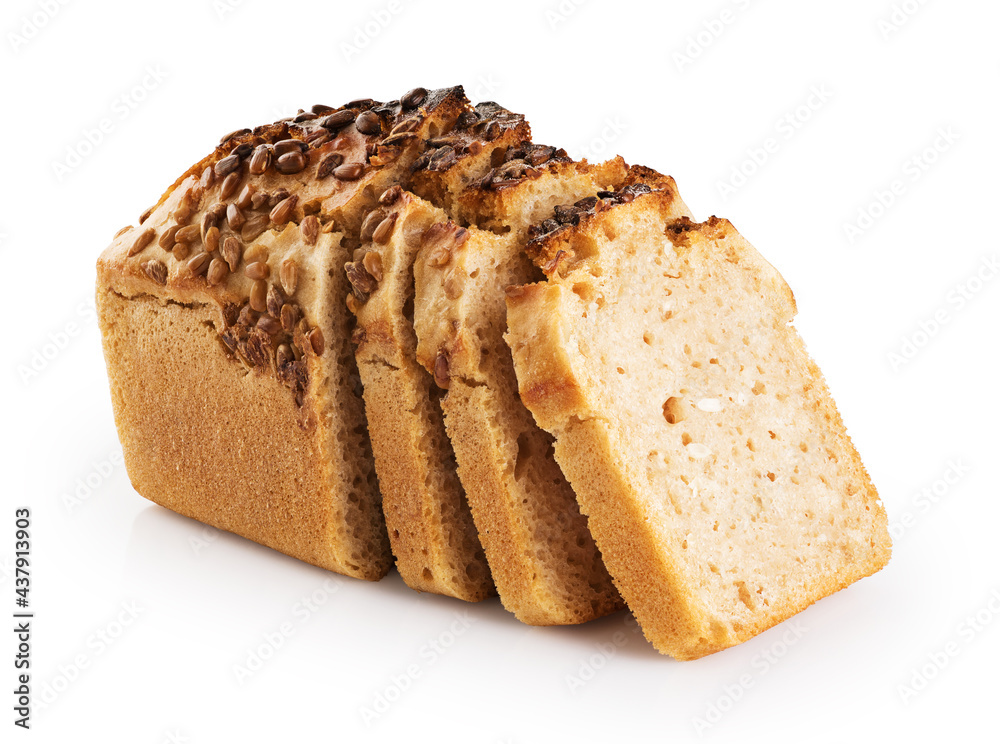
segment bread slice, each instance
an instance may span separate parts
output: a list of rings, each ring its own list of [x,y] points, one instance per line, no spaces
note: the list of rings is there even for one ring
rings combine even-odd
[[[228,134],[214,152],[187,171],[140,220],[140,225],[120,232],[98,261],[97,303],[116,421],[132,483],[143,496],[168,508],[339,573],[371,580],[380,579],[392,565],[350,335],[353,321],[344,304],[349,285],[342,268],[357,240],[351,238],[366,210],[389,184],[406,180],[427,139],[450,129],[469,104],[460,88],[429,91],[418,89],[387,105],[363,99],[337,109],[321,106],[273,124]]]
[[[582,623],[620,609],[622,605],[570,487],[552,456],[552,437],[538,427],[519,398],[513,364],[502,334],[506,331],[505,287],[542,277],[523,250],[528,218],[547,205],[549,214],[556,204],[580,199],[621,184],[629,177],[623,162],[619,159],[599,166],[563,162],[553,163],[499,188],[481,182],[464,191],[456,201],[476,206],[475,219],[492,224],[502,235],[474,228],[463,229],[451,222],[438,224],[428,232],[414,266],[415,289],[414,322],[418,339],[417,358],[448,393],[442,402],[446,425],[457,459],[459,472],[503,604],[523,622],[538,625]]]
[[[496,592],[456,468],[455,457],[445,429],[440,403],[441,393],[428,372],[418,364],[415,355],[413,262],[428,228],[446,218],[443,212],[396,186],[380,198],[381,205],[367,215],[361,233],[362,243],[344,269],[354,289],[348,303],[358,318],[354,336],[376,466],[383,495],[383,509],[399,573],[410,587],[476,602]]]
[[[820,599],[883,567],[891,554],[885,512],[821,377],[790,322],[795,314],[794,297],[782,278],[725,220],[713,218],[702,224],[675,218],[673,193],[631,187],[605,196],[573,224],[537,228],[528,251],[546,270],[548,280],[508,291],[508,335],[522,399],[540,426],[555,435],[555,455],[575,492],[612,577],[654,647],[679,659],[697,658],[744,641]]]

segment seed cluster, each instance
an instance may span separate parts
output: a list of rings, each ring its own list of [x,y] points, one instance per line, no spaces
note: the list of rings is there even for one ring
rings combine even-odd
[[[565,150],[529,142],[510,148],[505,152],[501,163],[486,174],[479,183],[483,189],[499,189],[517,184],[525,178],[539,175],[542,166],[563,162],[572,162]]]
[[[345,264],[345,272],[350,283],[352,292],[347,298],[350,309],[355,313],[358,308],[358,303],[365,303],[377,288],[383,277],[382,256],[377,252],[360,247],[355,252],[352,261]],[[399,203],[402,192],[401,187],[397,184],[384,191],[378,200],[379,206],[369,211],[362,222],[359,235],[361,242],[383,245],[389,242],[395,229],[400,212],[390,209]]]
[[[425,145],[426,151],[412,166],[413,172],[422,171],[441,172],[447,170],[463,156],[480,154],[487,144],[498,139],[508,130],[526,126],[523,115],[513,113],[497,104],[489,102],[477,105],[474,109],[467,110],[460,115],[452,131],[445,135],[426,140]]]
[[[325,341],[320,328],[312,328],[294,299],[301,269],[291,258],[272,270],[266,259],[247,260],[244,249],[270,228],[298,220],[304,244],[316,246],[320,234],[334,228],[314,213],[303,214],[297,190],[303,175],[312,171],[313,177],[347,183],[360,181],[370,169],[386,166],[398,159],[411,144],[416,146],[428,110],[461,89],[429,90],[415,87],[397,100],[383,103],[368,99],[353,100],[338,109],[320,104],[274,123],[253,129],[242,128],[226,134],[195,184],[184,192],[159,235],[151,226],[136,232],[127,249],[128,257],[138,256],[154,243],[172,256],[177,280],[202,279],[209,287],[221,287],[240,270],[253,282],[248,296],[242,303],[228,303],[224,308],[225,327],[219,334],[228,351],[253,368],[272,368],[301,406],[308,383],[304,355],[324,353]],[[391,238],[397,214],[386,209],[400,197],[399,186],[389,189],[366,223],[366,239],[383,244]],[[366,299],[382,278],[381,258],[376,252],[358,256],[355,293]],[[365,160],[347,161],[342,137],[350,127],[365,139]],[[139,261],[143,274],[162,286],[168,283],[171,273],[166,262],[156,258]],[[297,177],[284,188],[265,188],[261,179],[269,176],[269,184],[285,175]],[[156,207],[151,207],[140,217],[140,226],[148,220]]]
[[[529,236],[528,249],[544,239],[549,239],[558,233],[578,224],[582,218],[590,216],[620,204],[631,202],[638,195],[651,192],[653,189],[646,183],[637,183],[625,187],[618,191],[599,191],[597,195],[584,198],[571,205],[560,205],[555,207],[553,216],[529,228]]]

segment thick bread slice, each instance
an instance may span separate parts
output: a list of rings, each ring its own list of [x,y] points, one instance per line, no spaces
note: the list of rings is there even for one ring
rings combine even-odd
[[[132,483],[143,496],[170,509],[345,575],[376,580],[392,565],[350,336],[353,320],[343,303],[349,287],[342,268],[355,241],[345,236],[386,185],[405,180],[426,139],[450,128],[469,105],[460,88],[437,91],[414,90],[397,102],[354,101],[339,109],[317,106],[290,119],[228,135],[213,153],[184,173],[135,226],[122,230],[98,261],[97,302],[117,426]]]
[[[477,602],[496,592],[456,468],[455,457],[445,429],[440,402],[441,393],[429,373],[418,364],[415,356],[416,340],[413,325],[413,262],[427,228],[446,217],[440,210],[397,187],[383,194],[380,206],[366,217],[361,233],[362,244],[344,270],[354,289],[348,303],[357,316],[356,351],[388,531],[400,574],[410,587]]]
[[[696,658],[744,641],[829,594],[883,567],[891,554],[885,512],[819,373],[790,322],[796,310],[792,294],[782,278],[725,220],[676,220],[661,194],[632,193],[605,199],[575,225],[540,232],[528,248],[548,270],[549,281],[514,289],[508,297],[508,334],[522,398],[541,426],[556,436],[555,454],[574,489],[611,574],[647,636],[657,649],[683,660]]]
[[[607,614],[622,606],[573,493],[552,456],[552,437],[538,427],[520,400],[509,350],[502,338],[506,328],[505,288],[542,277],[523,250],[524,219],[546,203],[550,214],[555,204],[576,201],[624,182],[628,176],[620,159],[597,167],[578,162],[551,164],[534,175],[499,188],[476,184],[461,196],[483,194],[466,201],[483,206],[493,203],[498,209],[479,213],[510,233],[502,236],[474,228],[462,229],[453,223],[438,224],[430,233],[414,265],[415,286],[414,323],[418,337],[417,358],[448,393],[441,404],[464,486],[501,600],[522,622],[538,625],[581,623]]]

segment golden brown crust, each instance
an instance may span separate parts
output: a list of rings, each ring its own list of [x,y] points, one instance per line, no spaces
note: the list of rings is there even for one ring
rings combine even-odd
[[[237,375],[214,330],[224,322],[217,306],[209,302],[180,302],[141,295],[126,297],[105,287],[97,295],[116,420],[132,484],[139,493],[158,504],[221,529],[228,530],[315,565],[350,576],[372,580],[382,578],[391,564],[378,508],[365,511],[362,504],[352,504],[349,495],[361,496],[366,483],[346,489],[334,433],[321,417],[314,417],[301,427],[299,409],[278,380],[260,369]]]
[[[101,331],[108,343],[116,333],[130,338],[127,353],[106,355],[121,439],[137,443],[125,449],[128,472],[142,472],[141,493],[158,503],[342,573],[373,579],[383,576],[391,562],[345,307],[347,282],[342,272],[349,241],[340,232],[356,230],[363,212],[386,185],[405,179],[425,137],[451,128],[468,105],[461,87],[436,91],[414,90],[396,102],[354,101],[338,109],[323,107],[272,124],[227,135],[213,153],[183,174],[136,227],[119,234],[98,260],[98,295],[127,303],[99,302]],[[276,484],[261,476],[259,463],[241,475],[220,439],[223,432],[239,442],[251,432],[267,441],[271,435],[283,438],[279,456],[269,464],[280,475],[308,468],[309,476]],[[206,388],[173,390],[164,370],[173,369],[180,379],[198,375],[202,364],[212,367],[224,416],[211,422],[174,420],[168,408],[152,419],[141,408],[177,395],[177,409],[190,413],[205,407]],[[172,481],[185,456],[176,446],[164,457],[155,449],[158,436],[198,448],[205,461],[221,463],[201,488],[195,480]],[[177,333],[194,330],[199,340],[210,327],[215,338],[175,359],[160,356],[166,330],[158,319],[133,327],[140,315],[170,317]],[[147,366],[160,370],[157,387],[140,390],[135,378]],[[237,413],[234,402],[250,380],[259,380],[256,393]],[[267,505],[274,518],[261,514],[254,504]],[[261,454],[261,447],[245,445],[246,453]],[[305,524],[291,512],[301,508]]]

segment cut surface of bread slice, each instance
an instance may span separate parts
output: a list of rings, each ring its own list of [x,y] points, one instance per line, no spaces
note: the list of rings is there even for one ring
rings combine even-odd
[[[414,296],[413,263],[428,228],[446,218],[443,212],[396,186],[380,197],[380,205],[365,218],[360,235],[362,243],[344,270],[354,289],[348,303],[358,318],[354,339],[387,526],[399,573],[410,587],[476,602],[496,592],[457,471],[453,449],[446,432],[440,402],[442,393],[426,370],[417,363],[413,315]]]
[[[599,166],[561,162],[542,167],[533,177],[516,179],[500,188],[476,184],[462,196],[483,192],[483,198],[466,200],[477,205],[496,204],[496,212],[480,211],[507,235],[442,222],[428,232],[414,266],[415,289],[414,322],[418,338],[417,358],[447,392],[442,404],[459,471],[502,603],[523,622],[538,625],[581,623],[620,609],[622,605],[570,487],[553,458],[551,436],[539,428],[519,399],[511,356],[502,336],[506,329],[505,288],[542,277],[523,250],[527,216],[537,212],[539,202],[547,204],[549,214],[556,204],[582,199],[627,180],[621,159]]]
[[[822,598],[881,568],[891,555],[885,511],[850,440],[821,375],[790,322],[795,314],[794,297],[782,278],[725,220],[713,218],[702,224],[673,219],[669,197],[630,189],[602,200],[575,224],[536,229],[528,252],[547,269],[548,281],[512,289],[508,297],[508,334],[522,399],[540,425],[555,436],[555,456],[574,488],[595,539],[625,600],[656,649],[680,659],[693,659],[742,642]]]
[[[97,305],[117,426],[132,483],[142,496],[182,514],[238,534],[327,569],[372,581],[381,578],[392,565],[350,335],[353,321],[344,303],[349,287],[342,267],[353,249],[348,237],[385,185],[405,180],[426,139],[449,129],[469,105],[460,87],[436,91],[414,90],[389,105],[362,99],[336,109],[324,106],[275,123],[228,134],[213,153],[188,170],[140,220],[140,225],[120,232],[98,261]]]

